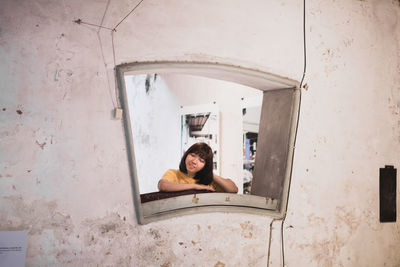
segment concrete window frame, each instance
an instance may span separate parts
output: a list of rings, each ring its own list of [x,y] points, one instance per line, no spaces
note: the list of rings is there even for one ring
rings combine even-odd
[[[139,62],[123,64],[116,67],[116,74],[120,103],[123,110],[123,123],[126,140],[128,159],[135,211],[139,224],[145,224],[154,221],[190,214],[216,212],[228,212],[251,213],[280,219],[285,216],[289,191],[294,151],[294,146],[296,134],[300,103],[300,97],[299,82],[278,75],[239,66],[210,62],[192,62],[166,61],[164,62]],[[264,92],[262,112],[260,124],[260,128],[258,149],[264,149],[265,153],[257,154],[256,161],[255,179],[262,188],[258,190],[257,195],[243,195],[224,193],[185,195],[141,203],[133,144],[132,128],[129,114],[124,75],[148,74],[149,73],[170,73],[195,75],[233,82],[258,89]],[[281,165],[277,167],[271,160],[278,154],[281,158]],[[279,107],[286,107],[285,115],[287,119],[281,120]],[[273,142],[281,144],[277,147],[267,148],[266,145]],[[269,126],[271,121],[275,122],[274,127]],[[280,124],[282,120],[286,123],[284,127]],[[284,130],[275,131],[279,128]],[[277,138],[282,140],[276,142]],[[261,166],[257,170],[257,165]]]

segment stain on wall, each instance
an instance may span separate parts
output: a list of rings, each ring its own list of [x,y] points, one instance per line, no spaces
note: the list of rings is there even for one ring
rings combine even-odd
[[[57,202],[55,201],[35,200],[30,203],[26,203],[21,196],[10,196],[8,197],[3,197],[2,202],[0,216],[0,226],[2,229],[15,230],[24,229],[28,230],[28,233],[34,235],[41,234],[43,230],[53,230],[56,238],[61,241],[64,236],[68,235],[72,232],[74,227],[70,215],[61,213],[57,211]]]
[[[361,222],[360,214],[357,214],[356,210],[341,206],[342,207],[337,207],[333,220],[328,222],[326,218],[319,217],[314,214],[308,215],[308,222],[309,226],[319,227],[324,226],[326,231],[330,235],[319,235],[315,235],[311,243],[301,244],[299,245],[300,249],[311,248],[313,255],[313,257],[309,259],[310,263],[315,262],[320,266],[325,266],[329,267],[333,266],[337,266],[343,263],[338,260],[341,250],[348,242],[356,232]]]
[[[3,0],[0,6],[0,76],[2,83],[0,105],[0,230],[29,230],[27,264],[33,266],[266,266],[270,218],[246,214],[230,214],[224,213],[198,214],[142,225],[136,224],[122,123],[110,117],[115,104],[113,88],[113,56],[109,32],[73,23],[78,18],[96,23],[100,22],[107,7],[107,1],[27,1]],[[354,1],[342,0],[330,1],[316,0],[307,2],[307,30],[308,68],[305,79],[310,88],[303,93],[293,172],[288,217],[284,227],[286,266],[399,266],[400,223],[378,224],[377,169],[386,164],[400,162],[400,87],[399,2],[376,0]],[[250,5],[245,1],[222,0],[216,5],[212,0],[176,2],[166,1],[145,1],[121,26],[115,34],[116,63],[153,60],[204,61],[246,66],[299,80],[303,70],[301,1],[256,1]],[[102,25],[116,25],[132,7],[132,1],[111,1]],[[281,266],[280,243],[280,226],[273,226],[271,266]],[[158,83],[160,79],[154,77],[150,82]]]

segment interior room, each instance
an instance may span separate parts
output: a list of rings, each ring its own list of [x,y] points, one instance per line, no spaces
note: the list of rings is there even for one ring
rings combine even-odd
[[[128,103],[130,110],[137,169],[140,178],[139,185],[141,193],[147,193],[157,191],[157,183],[166,169],[178,167],[181,158],[186,148],[196,142],[209,142],[214,148],[214,172],[233,179],[238,184],[243,184],[243,177],[242,173],[244,156],[243,152],[245,144],[243,135],[249,132],[257,134],[261,114],[262,96],[262,91],[235,83],[199,76],[180,74],[169,74],[138,75],[129,75],[125,77]],[[188,116],[197,117],[211,112],[211,115],[204,120],[199,133],[194,133],[190,138],[183,128]],[[154,161],[158,161],[158,168],[152,167]],[[243,109],[250,110],[243,116]],[[243,192],[243,186],[240,186],[239,192]],[[145,89],[148,83],[148,90]],[[215,117],[213,123],[213,113]],[[213,136],[209,137],[204,134]]]
[[[0,7],[0,266],[355,266],[400,266],[400,225],[398,217],[399,195],[397,176],[400,160],[400,2],[396,0],[284,0],[280,1],[198,0],[190,1],[120,0],[69,0],[2,0]],[[171,195],[144,203],[140,195],[152,193],[160,195],[157,184],[166,169],[177,169],[182,155],[195,142],[206,142],[212,148],[214,173],[231,179],[238,187],[238,193],[189,192],[185,195]]]

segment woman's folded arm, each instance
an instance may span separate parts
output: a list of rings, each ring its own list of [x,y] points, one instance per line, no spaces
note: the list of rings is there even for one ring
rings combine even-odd
[[[215,174],[214,175],[214,182],[221,186],[225,192],[232,193],[236,193],[238,192],[238,188],[234,182],[231,179],[227,178],[223,178]]]
[[[158,183],[158,187],[159,191],[178,191],[195,189],[196,190],[206,190],[215,191],[211,186],[207,185],[198,184],[194,184],[178,183],[169,181],[165,179],[160,179],[160,181]]]

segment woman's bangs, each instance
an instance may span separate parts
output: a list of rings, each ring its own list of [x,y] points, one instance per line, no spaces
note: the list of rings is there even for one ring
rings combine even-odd
[[[207,159],[214,157],[211,149],[208,145],[204,144],[200,144],[198,145],[193,146],[191,150],[190,149],[190,153],[193,153],[197,155],[204,160],[207,161]]]
[[[204,160],[206,160],[207,156],[207,153],[206,152],[201,150],[202,149],[196,148],[198,149],[194,149],[191,153],[194,153],[195,154]]]

